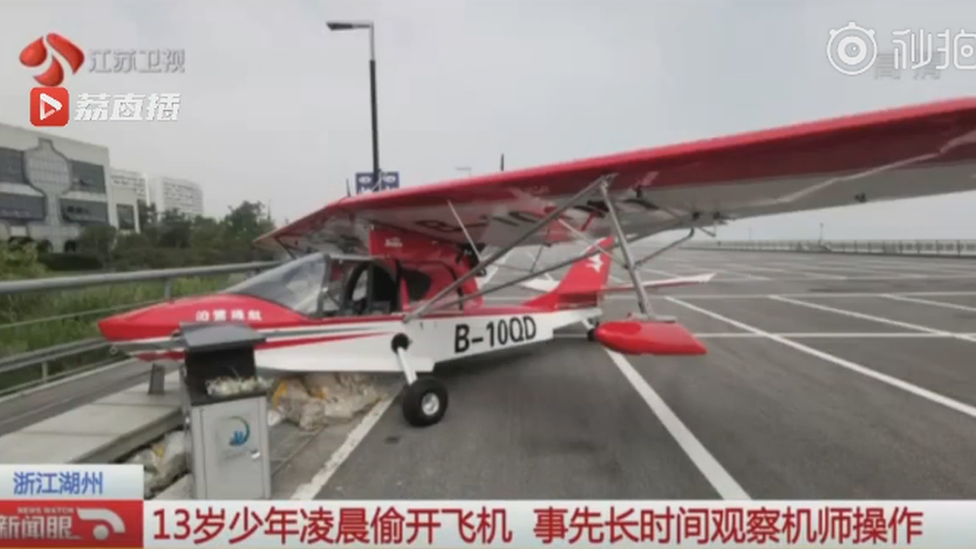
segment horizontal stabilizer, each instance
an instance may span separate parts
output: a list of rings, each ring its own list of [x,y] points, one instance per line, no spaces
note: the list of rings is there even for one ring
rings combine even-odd
[[[521,283],[519,285],[525,288],[542,293],[547,293],[555,290],[559,283],[560,282],[554,279],[535,278]]]
[[[716,275],[716,273],[709,273],[700,275],[643,282],[642,286],[646,289],[656,289],[701,284],[709,283]],[[559,283],[559,281],[552,279],[536,278],[519,284],[523,287],[541,293],[547,293],[555,290]],[[602,287],[599,291],[601,294],[630,292],[635,289],[632,285]],[[578,293],[591,293],[589,292],[575,292],[571,291],[560,292],[566,295],[572,295]]]
[[[716,275],[716,273],[705,274],[685,277],[679,277],[653,281],[643,282],[642,286],[646,289],[655,289],[703,284],[710,282]],[[627,285],[623,286],[613,286],[603,288],[601,292],[605,294],[610,293],[617,293],[633,291],[634,289],[633,285]]]

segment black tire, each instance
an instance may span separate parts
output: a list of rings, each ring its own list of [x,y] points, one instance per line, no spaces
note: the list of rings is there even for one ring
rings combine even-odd
[[[601,321],[597,320],[592,322],[592,327],[587,330],[586,336],[588,341],[592,342],[596,341],[595,336],[595,332],[596,328],[600,326],[600,322]]]
[[[448,394],[446,389],[440,381],[433,377],[423,377],[418,379],[406,388],[402,401],[402,412],[404,417],[409,424],[416,427],[425,427],[433,425],[441,421],[447,409],[448,403]],[[425,409],[425,404],[430,407],[432,401],[437,403],[435,410]]]

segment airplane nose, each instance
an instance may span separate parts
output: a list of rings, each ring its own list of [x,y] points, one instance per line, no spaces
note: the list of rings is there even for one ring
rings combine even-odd
[[[117,341],[125,339],[125,334],[127,322],[126,315],[117,315],[100,320],[97,324],[103,338],[109,341]]]

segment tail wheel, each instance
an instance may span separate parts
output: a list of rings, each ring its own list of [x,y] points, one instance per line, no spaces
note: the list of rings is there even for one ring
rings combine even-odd
[[[601,321],[597,320],[592,322],[592,327],[588,329],[586,334],[587,340],[591,342],[595,341],[595,330],[600,326],[600,322]]]
[[[433,377],[423,377],[408,385],[403,396],[402,405],[402,413],[409,424],[416,427],[426,427],[440,422],[446,411],[448,404],[448,394],[446,389],[440,381]]]

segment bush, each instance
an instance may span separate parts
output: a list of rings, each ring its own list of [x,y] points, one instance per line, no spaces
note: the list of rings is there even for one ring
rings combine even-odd
[[[67,253],[55,253],[43,254],[39,256],[38,261],[52,271],[93,271],[102,270],[104,267],[102,260],[95,255],[83,253],[65,252]]]

